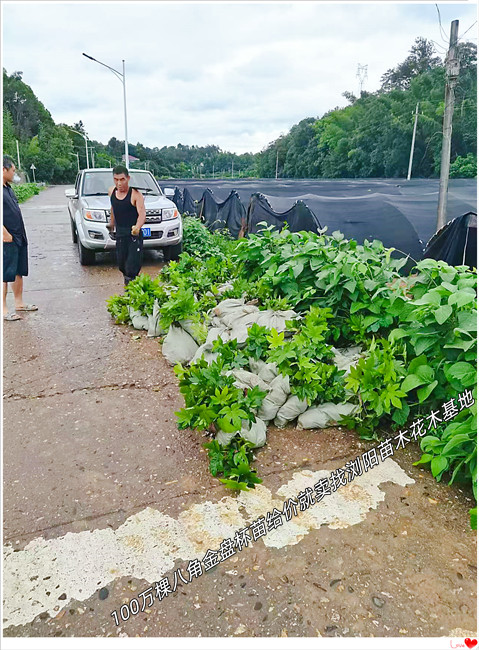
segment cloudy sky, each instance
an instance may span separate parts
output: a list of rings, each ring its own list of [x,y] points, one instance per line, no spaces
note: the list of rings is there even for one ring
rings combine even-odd
[[[126,59],[129,142],[148,146],[217,144],[224,150],[240,153],[260,150],[304,117],[319,116],[337,106],[345,106],[344,90],[358,94],[357,64],[369,66],[364,90],[376,91],[382,74],[405,58],[417,35],[436,41],[438,53],[444,54],[451,21],[458,18],[460,36],[476,21],[476,1],[439,4],[443,28],[441,33],[435,3],[329,2],[125,2],[2,2],[3,66],[9,74],[16,70],[23,71],[23,78],[49,110],[55,121],[71,124],[81,119],[90,137],[106,143],[111,136],[124,139],[122,84],[110,71],[82,56],[82,51],[121,71],[121,60]],[[477,25],[466,34],[464,40],[475,40]]]

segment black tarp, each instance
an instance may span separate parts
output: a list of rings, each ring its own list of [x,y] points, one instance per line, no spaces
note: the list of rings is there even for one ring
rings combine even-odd
[[[197,206],[193,197],[186,186],[183,190],[183,214],[196,215],[197,213]]]
[[[329,235],[336,230],[341,232],[349,239],[354,239],[362,244],[365,239],[371,240],[378,239],[388,248],[392,247],[418,261],[422,258],[423,249],[417,233],[407,218],[395,207],[385,200],[385,196],[375,193],[367,196],[347,197],[328,197],[312,195],[304,195],[293,199],[302,200],[311,210],[323,226],[327,226]]]
[[[295,201],[293,205],[288,209],[282,212],[276,211],[271,204],[271,198],[259,193],[254,193],[251,197],[247,217],[247,231],[250,233],[255,233],[261,228],[259,224],[265,221],[268,225],[272,225],[279,229],[283,228],[286,222],[290,231],[294,232],[305,231],[311,231],[316,232],[321,229],[321,225],[317,218],[305,204],[301,201]]]
[[[182,190],[178,187],[176,186],[175,188],[174,195],[172,199],[181,214],[185,213],[184,212],[184,203],[183,194]]]
[[[449,222],[438,232],[434,235],[428,243],[424,252],[423,258],[430,258],[438,260],[442,260],[453,266],[466,265],[472,268],[477,267],[477,213],[469,212]]]
[[[242,227],[245,228],[246,224],[246,211],[236,191],[231,190],[229,194],[224,201],[219,201],[208,187],[204,192],[198,204],[198,214],[204,221],[209,230],[213,231],[215,230],[228,229],[233,237],[237,238]]]
[[[249,210],[252,194],[266,195],[269,207],[263,209],[273,222],[278,220],[272,213],[287,213],[297,201],[302,201],[316,219],[310,229],[316,229],[316,221],[329,227],[327,231],[340,230],[348,237],[353,237],[361,242],[366,238],[380,239],[388,247],[394,247],[405,252],[417,260],[421,258],[426,244],[435,233],[436,227],[439,183],[437,179],[415,179],[408,181],[401,179],[313,179],[309,180],[267,179],[219,179],[205,181],[190,179],[177,184],[190,192],[198,201],[208,185],[218,200],[225,200],[231,189],[235,189],[245,209]],[[475,179],[451,179],[449,183],[447,210],[447,219],[452,220],[468,212],[477,212],[477,188]]]

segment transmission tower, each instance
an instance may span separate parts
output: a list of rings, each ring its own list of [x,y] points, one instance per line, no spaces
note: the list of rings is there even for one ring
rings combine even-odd
[[[359,95],[361,98],[361,96],[363,89],[363,85],[368,76],[368,65],[362,65],[358,63],[358,66],[356,76],[358,77],[359,81]]]

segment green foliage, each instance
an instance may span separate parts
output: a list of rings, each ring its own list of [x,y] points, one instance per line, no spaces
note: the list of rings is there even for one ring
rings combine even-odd
[[[458,156],[450,166],[450,178],[477,178],[477,157],[472,153],[468,153],[467,156]]]
[[[12,183],[12,188],[17,198],[19,203],[24,202],[33,196],[40,194],[40,188],[36,184],[32,183],[24,183],[17,185]]]
[[[433,435],[427,435],[421,439],[421,449],[425,452],[415,465],[430,464],[432,474],[439,482],[446,472],[450,477],[449,485],[458,480],[462,482],[472,481],[474,495],[477,500],[477,414],[476,403],[471,408],[462,410],[453,421],[446,425],[442,425]],[[477,391],[474,391],[474,397],[477,398]]]
[[[380,241],[369,242],[359,245],[353,240],[347,240],[337,231],[331,236],[320,235],[310,232],[292,233],[285,229],[279,233],[270,226],[257,235],[252,235],[238,243],[235,256],[242,265],[240,271],[242,276],[261,281],[274,299],[285,299],[289,305],[301,311],[313,305],[330,308],[335,318],[333,331],[334,339],[359,340],[385,330],[392,325],[393,319],[386,311],[385,306],[392,291],[400,293],[399,285],[395,288],[390,288],[391,283],[400,279],[399,270],[405,263],[405,259],[397,260],[391,256],[391,249],[385,249]]]
[[[384,339],[378,339],[371,342],[366,358],[361,358],[355,367],[351,368],[350,373],[346,379],[346,388],[352,391],[358,397],[361,410],[359,414],[351,418],[345,418],[344,422],[351,428],[355,428],[362,437],[368,439],[377,438],[379,425],[384,416],[390,416],[395,411],[393,418],[397,422],[403,424],[409,415],[409,407],[404,399],[406,392],[401,389],[401,380],[405,374],[405,352],[404,347]]]
[[[245,491],[263,481],[256,476],[256,470],[250,468],[250,464],[253,458],[252,444],[235,436],[227,446],[223,447],[215,440],[209,442],[204,444],[204,448],[208,450],[208,454],[210,462],[210,470],[213,476],[223,473],[223,478],[219,480],[229,489]]]
[[[281,374],[290,378],[291,393],[306,401],[309,405],[331,401],[340,402],[345,398],[343,378],[344,371],[339,371],[331,360],[334,355],[330,345],[326,344],[326,334],[328,330],[327,320],[332,318],[331,310],[313,307],[304,315],[304,320],[287,322],[288,330],[294,334],[291,338],[285,339],[284,333],[279,333],[273,328],[267,338],[270,344],[270,350],[267,356],[267,362],[276,363]]]
[[[210,232],[206,226],[205,227],[197,217],[185,216],[183,219],[183,251],[198,259],[205,259],[213,257],[224,259],[231,249],[235,247],[235,241],[224,233]]]
[[[158,279],[152,279],[149,275],[142,273],[129,283],[125,291],[125,297],[131,307],[135,310],[139,311],[143,315],[147,316],[153,313],[155,298],[161,304],[168,298],[164,287],[160,285]]]
[[[175,368],[175,373],[178,377],[180,389],[185,399],[185,407],[177,413],[179,429],[190,427],[215,433],[219,430],[229,433],[240,432],[243,421],[255,422],[255,410],[260,407],[266,394],[257,387],[246,390],[242,390],[234,386],[234,377],[230,375],[225,375],[224,371],[228,366],[221,356],[218,360],[209,365],[202,358],[189,368],[184,368],[180,363]]]
[[[412,175],[418,177],[431,177],[439,175],[442,135],[442,118],[445,70],[441,61],[434,53],[434,44],[419,36],[415,41],[406,59],[397,66],[386,71],[381,80],[382,87],[374,93],[362,92],[358,99],[349,93],[343,93],[352,105],[329,111],[319,119],[308,117],[292,127],[287,135],[282,135],[257,155],[258,175],[263,178],[275,178],[277,160],[279,176],[290,178],[335,178],[406,177],[416,102],[420,102]],[[476,46],[472,43],[459,43],[458,50],[461,65],[456,95],[456,107],[453,122],[452,159],[474,155],[477,149],[477,91]],[[465,174],[473,174],[468,163]],[[453,165],[453,177],[457,174]]]
[[[165,331],[172,325],[191,317],[197,315],[197,310],[195,297],[191,288],[186,288],[182,286],[177,291],[173,291],[168,298],[163,304],[161,310],[160,325]]]
[[[129,301],[128,297],[124,295],[114,295],[107,300],[107,307],[108,311],[112,316],[117,324],[125,324],[130,322],[128,307]]]

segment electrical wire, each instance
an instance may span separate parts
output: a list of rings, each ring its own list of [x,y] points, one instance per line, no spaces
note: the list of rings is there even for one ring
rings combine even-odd
[[[438,15],[440,29],[442,33],[441,34],[444,38],[446,43],[449,43],[449,41],[445,32],[442,26],[442,24],[440,12],[439,8],[437,4],[435,4],[435,5]]]
[[[477,21],[475,21],[462,35],[458,37],[458,41],[473,27],[477,24]],[[476,40],[475,38],[474,40]]]

